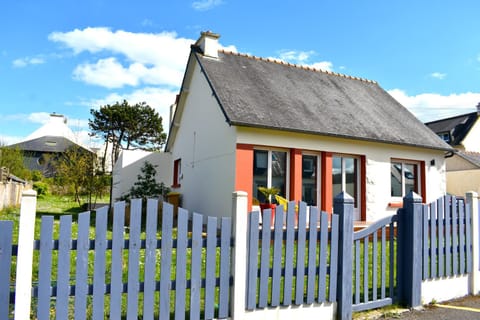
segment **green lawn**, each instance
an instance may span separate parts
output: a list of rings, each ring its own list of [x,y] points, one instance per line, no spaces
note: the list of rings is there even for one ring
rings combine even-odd
[[[41,220],[42,216],[54,216],[53,239],[58,239],[59,233],[59,220],[61,215],[72,215],[72,239],[77,239],[77,218],[78,214],[84,211],[71,197],[65,196],[49,196],[37,199],[37,206],[35,230],[35,239],[40,239]],[[20,212],[20,208],[10,208],[0,211],[0,220],[10,220],[14,222],[14,243],[18,243],[18,229]],[[75,275],[76,251],[72,250],[70,254],[70,269],[71,285],[75,285]],[[110,283],[111,269],[111,250],[106,250],[106,260],[105,283]],[[33,277],[34,286],[38,280],[39,252],[35,250],[33,258]],[[143,283],[144,273],[145,249],[140,249],[139,266],[139,281]],[[126,283],[128,278],[128,250],[123,250],[123,256],[122,260],[123,268],[123,282]],[[89,263],[88,268],[89,280],[89,284],[93,284],[94,252],[92,249],[89,253]],[[51,278],[54,284],[57,274],[57,250],[52,250],[52,273]],[[175,279],[175,273],[176,249],[172,248],[172,258],[171,279]],[[187,249],[187,279],[190,279],[191,249]],[[91,215],[90,239],[95,239],[94,214]],[[11,282],[15,282],[16,257],[13,257],[12,263]],[[109,303],[110,296],[105,294],[105,314],[108,318],[110,307]],[[173,312],[175,308],[174,291],[172,291],[170,301],[171,316],[174,316]],[[142,314],[143,293],[139,293],[139,297],[138,308],[140,317]],[[122,300],[122,314],[126,314],[126,295],[124,294]],[[69,312],[73,318],[73,311],[74,299],[73,296],[70,300]],[[189,307],[189,290],[186,291],[186,310],[188,313]],[[35,298],[32,302],[32,318],[36,315],[35,304]],[[87,317],[92,311],[92,304],[87,302]],[[155,298],[156,310],[158,311],[159,300],[158,291]],[[112,239],[112,233],[109,226],[107,230],[107,239]],[[157,263],[156,278],[158,282],[160,271],[159,263]],[[206,255],[206,249],[202,248],[202,260],[204,263]],[[201,303],[204,304],[204,289],[201,289]],[[205,266],[203,262],[202,267],[202,276],[205,275]],[[160,261],[160,250],[157,250],[157,261]],[[56,305],[52,302],[52,312],[54,315]],[[140,237],[145,240],[145,232],[142,230]],[[129,234],[127,231],[124,235],[125,239],[129,239]],[[219,268],[217,265],[216,276],[219,277]],[[157,234],[157,238],[161,238],[161,230]],[[176,237],[176,228],[173,232],[174,239]],[[103,199],[102,202],[107,203],[109,199]],[[219,248],[217,251],[217,260],[219,255]],[[88,297],[88,301],[91,301],[91,297]],[[218,298],[218,288],[216,295]]]

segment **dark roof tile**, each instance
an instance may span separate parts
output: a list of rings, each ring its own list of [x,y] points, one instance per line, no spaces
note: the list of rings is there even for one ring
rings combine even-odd
[[[220,51],[218,59],[211,59],[194,50],[193,51],[214,91],[229,123],[233,125],[259,127],[373,141],[423,147],[444,150],[451,150],[450,146],[443,141],[374,81],[344,75],[332,72],[318,70],[270,60]]]

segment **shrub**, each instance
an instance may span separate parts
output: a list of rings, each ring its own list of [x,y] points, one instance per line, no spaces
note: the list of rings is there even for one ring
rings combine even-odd
[[[49,188],[47,183],[40,181],[34,182],[33,189],[37,192],[37,196],[39,197],[44,196],[48,194],[48,190]]]

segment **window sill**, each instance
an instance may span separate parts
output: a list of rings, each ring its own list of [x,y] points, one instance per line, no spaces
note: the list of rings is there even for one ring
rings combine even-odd
[[[403,206],[403,201],[396,201],[394,202],[389,202],[388,205],[390,208],[402,208]]]

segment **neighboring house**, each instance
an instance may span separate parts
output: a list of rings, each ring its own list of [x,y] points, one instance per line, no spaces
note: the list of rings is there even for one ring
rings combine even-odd
[[[32,133],[24,141],[8,146],[10,147],[17,148],[23,152],[25,164],[29,170],[38,170],[42,172],[44,176],[49,177],[54,176],[54,170],[51,165],[51,160],[57,158],[59,154],[63,153],[70,147],[76,145],[86,152],[93,153],[89,148],[82,145],[78,142],[73,132],[67,125],[67,119],[62,115],[53,113],[50,116],[49,122],[44,125]]]
[[[232,191],[247,191],[250,210],[265,199],[258,191],[259,186],[277,186],[280,190],[280,195],[290,200],[303,201],[332,213],[333,197],[343,190],[355,199],[355,220],[371,221],[394,211],[402,203],[402,197],[411,190],[419,194],[425,202],[430,202],[445,194],[445,155],[453,150],[375,82],[363,79],[256,57],[219,50],[218,35],[210,32],[202,32],[200,39],[192,46],[166,145],[166,151],[173,155],[173,188],[182,194],[182,207],[209,215],[226,216],[231,214]]]
[[[156,166],[156,180],[159,184],[163,182],[169,188],[172,180],[172,159],[170,154],[162,152],[151,152],[139,150],[122,150],[117,161],[113,167],[112,176],[112,199],[115,201],[128,194],[131,188],[138,179],[138,175],[141,175],[141,169],[146,161]]]
[[[447,192],[455,195],[459,195],[463,196],[467,191],[474,191],[480,194],[480,123],[479,119],[480,115],[480,103],[478,103],[476,112],[469,113],[425,123],[429,128],[453,147],[457,150],[452,156],[447,158],[446,162],[447,178]]]

